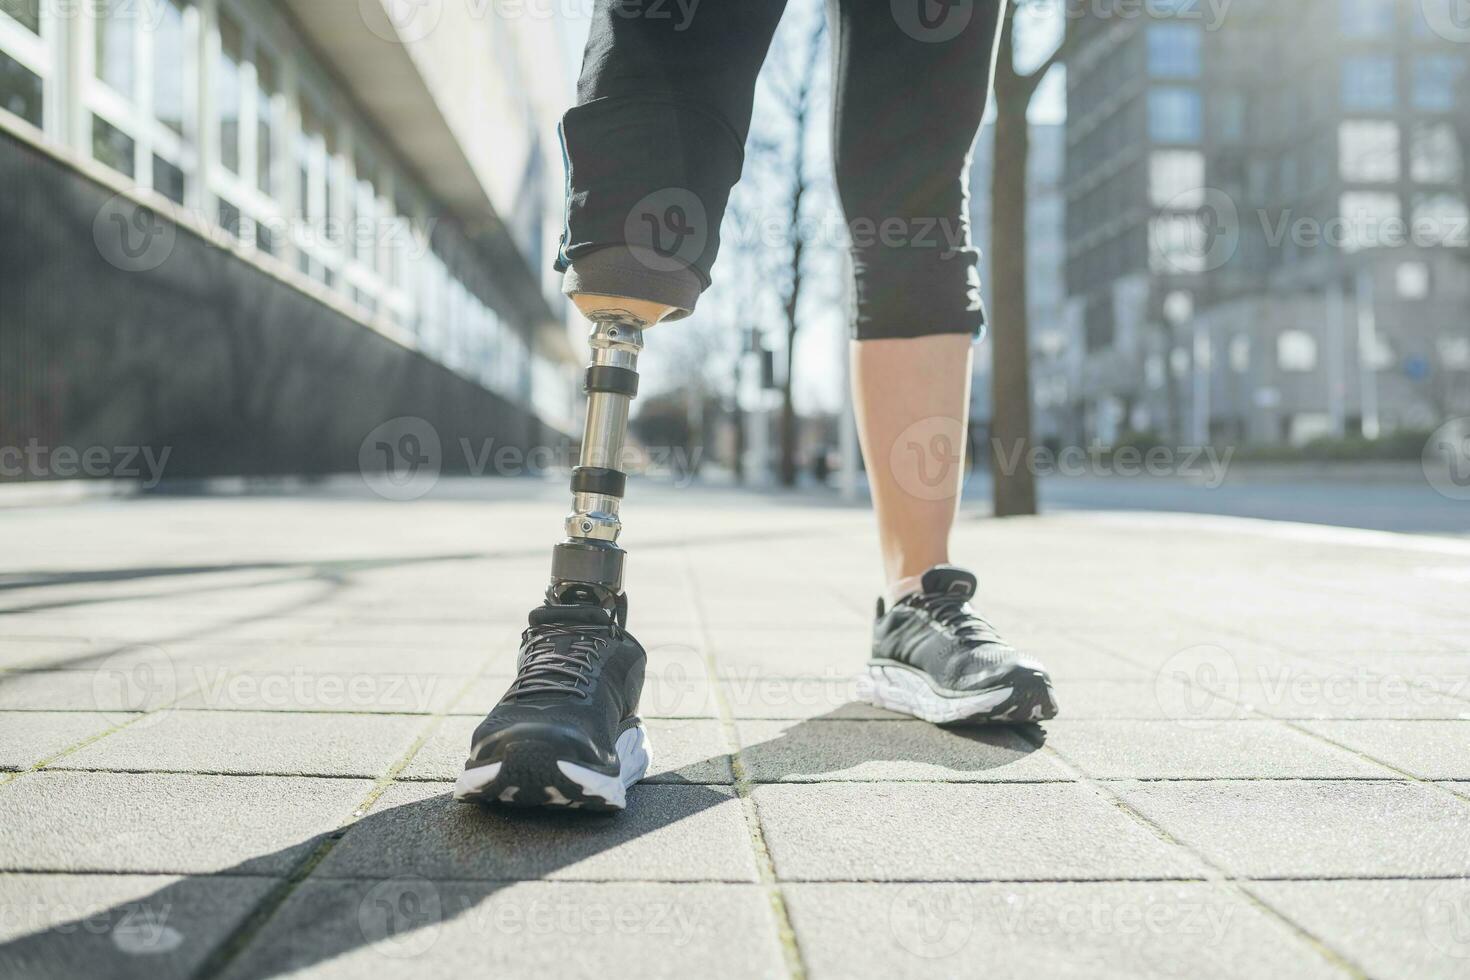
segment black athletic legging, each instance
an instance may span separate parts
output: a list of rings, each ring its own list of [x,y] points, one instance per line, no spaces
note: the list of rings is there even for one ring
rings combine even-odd
[[[689,310],[709,283],[728,197],[741,172],[756,80],[787,0],[597,0],[575,107],[564,116],[562,130],[568,173],[568,214],[557,267],[568,274],[568,291],[632,296]],[[978,332],[985,322],[966,208],[970,152],[985,109],[1004,0],[828,0],[834,55],[833,152],[837,184],[851,239],[856,285],[855,335],[860,339]]]

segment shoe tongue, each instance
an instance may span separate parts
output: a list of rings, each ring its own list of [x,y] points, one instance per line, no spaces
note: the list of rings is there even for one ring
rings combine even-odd
[[[977,579],[971,572],[955,566],[947,565],[939,565],[931,569],[922,576],[921,587],[923,595],[953,595],[968,599],[975,595],[977,587]]]
[[[584,604],[561,605],[547,604],[532,610],[529,617],[530,626],[547,625],[574,625],[604,627],[612,625],[613,621],[608,612],[596,605]]]

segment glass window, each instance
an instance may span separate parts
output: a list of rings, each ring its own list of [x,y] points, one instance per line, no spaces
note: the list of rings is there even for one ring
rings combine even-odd
[[[1148,108],[1150,137],[1157,142],[1191,143],[1200,141],[1201,127],[1200,94],[1193,89],[1178,87],[1154,88],[1149,94]]]
[[[1464,198],[1458,194],[1444,193],[1416,196],[1413,202],[1411,225],[1412,240],[1415,244],[1423,246],[1441,245],[1459,248],[1470,246],[1470,213],[1467,209]]]
[[[131,101],[134,96],[135,72],[135,13],[116,3],[101,2],[96,4],[95,41],[95,77]]]
[[[1243,334],[1237,334],[1232,337],[1228,346],[1228,359],[1232,370],[1237,373],[1243,374],[1247,372],[1250,366],[1251,342],[1249,335]]]
[[[41,78],[7,55],[4,51],[0,51],[0,107],[40,128],[43,124],[43,83]]]
[[[1347,56],[1342,60],[1341,77],[1342,104],[1345,108],[1353,110],[1390,109],[1397,103],[1395,61],[1391,56],[1372,55]]]
[[[376,209],[377,195],[375,183],[376,176],[374,166],[364,154],[358,154],[356,160],[356,218],[350,231],[352,255],[367,268],[376,271],[378,260],[377,256]]]
[[[1427,298],[1430,291],[1430,273],[1426,262],[1401,262],[1396,269],[1396,288],[1398,296],[1403,299],[1418,300]]]
[[[129,177],[133,177],[135,173],[135,144],[134,140],[99,116],[94,115],[92,122],[92,145],[94,158],[99,162]]]
[[[1148,32],[1148,63],[1150,75],[1160,78],[1198,78],[1201,73],[1201,33],[1194,25],[1175,23],[1163,23],[1150,26]]]
[[[1214,136],[1223,143],[1236,143],[1245,139],[1247,105],[1245,97],[1241,93],[1225,92],[1215,96],[1214,101],[1215,113]]]
[[[256,54],[257,98],[257,137],[256,144],[258,188],[267,195],[274,196],[277,190],[275,151],[275,110],[276,98],[279,91],[275,63],[266,53],[257,47]]]
[[[182,205],[185,197],[186,181],[184,172],[178,167],[156,155],[153,158],[153,188],[176,203]]]
[[[1317,342],[1313,335],[1304,330],[1295,329],[1284,331],[1277,336],[1277,355],[1278,365],[1282,371],[1293,372],[1310,372],[1316,368],[1317,360]]]
[[[219,19],[220,55],[216,80],[216,104],[219,121],[219,145],[220,163],[230,171],[238,174],[240,170],[240,128],[242,89],[241,70],[244,40],[240,26],[221,10]]]
[[[1383,192],[1356,191],[1344,193],[1339,200],[1340,217],[1343,223],[1342,246],[1345,252],[1353,252],[1366,248],[1396,244],[1402,239],[1402,205],[1398,195]]]
[[[323,172],[319,162],[324,141],[322,124],[318,112],[309,100],[303,99],[300,108],[301,127],[298,145],[299,191],[298,212],[302,218],[309,220],[317,216],[316,198],[319,188],[316,178]]]
[[[241,214],[240,209],[221,197],[218,201],[218,223],[226,231],[234,237],[239,238],[241,234]]]
[[[1345,36],[1359,38],[1375,38],[1391,36],[1395,30],[1395,17],[1394,0],[1340,0],[1340,21],[1341,31]]]
[[[41,0],[0,0],[0,12],[11,17],[32,32],[40,34],[40,18]]]
[[[157,24],[153,32],[153,110],[156,119],[176,133],[182,134],[184,130],[186,75],[186,43],[184,11],[188,0],[167,0],[160,5]]]
[[[1410,148],[1410,172],[1412,180],[1422,183],[1459,183],[1462,173],[1462,157],[1459,139],[1454,126],[1449,123],[1428,123],[1416,125],[1412,132]]]
[[[1344,180],[1358,182],[1390,182],[1398,180],[1400,175],[1399,152],[1399,126],[1391,122],[1368,120],[1355,120],[1342,123],[1339,129],[1339,164],[1341,176]]]
[[[1441,366],[1447,370],[1461,371],[1470,370],[1470,338],[1464,337],[1442,337],[1437,339],[1436,346]]]
[[[1150,197],[1154,207],[1197,208],[1204,204],[1205,162],[1202,152],[1183,150],[1155,151],[1150,157]]]
[[[1416,58],[1413,63],[1412,100],[1413,106],[1419,109],[1450,111],[1455,110],[1460,79],[1463,73],[1463,62],[1459,57],[1444,55],[1429,55]]]
[[[264,253],[274,255],[276,250],[275,235],[267,223],[263,221],[256,221],[255,226],[256,249]]]

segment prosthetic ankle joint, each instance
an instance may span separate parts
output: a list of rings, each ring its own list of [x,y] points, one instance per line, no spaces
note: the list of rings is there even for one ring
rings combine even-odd
[[[620,468],[632,402],[639,390],[637,366],[647,322],[621,310],[594,313],[590,342],[593,357],[587,371],[585,386],[588,397],[586,422],[579,463],[572,475],[573,510],[566,520],[567,539],[554,549],[549,597],[555,602],[590,601],[606,606],[616,604],[622,592],[625,552],[616,544],[621,531],[620,506],[625,493],[626,475]]]

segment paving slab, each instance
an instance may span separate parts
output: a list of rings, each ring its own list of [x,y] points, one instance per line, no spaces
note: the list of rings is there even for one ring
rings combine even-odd
[[[1253,882],[1246,886],[1250,892],[1358,966],[1367,975],[1385,980],[1421,980],[1462,978],[1470,974],[1470,878],[1454,878],[1438,880],[1309,881]]]
[[[798,941],[812,980],[867,976],[893,978],[1054,976],[1132,979],[1142,977],[1247,978],[1270,976],[1313,978],[1351,977],[1288,926],[1227,886],[1199,883],[1162,882],[983,884],[793,884],[784,889]]]
[[[194,976],[204,962],[280,881],[272,878],[219,875],[195,876],[0,874],[0,976],[38,980],[71,980],[78,977],[106,977],[121,980],[181,980]]]
[[[1135,720],[1173,720],[1178,717],[1178,707],[1183,696],[1178,685],[1167,681],[1134,678],[1122,680],[1079,679],[1053,676],[1061,711],[1060,717],[1070,721],[1090,719]],[[1244,711],[1227,711],[1224,716],[1244,715]],[[1207,713],[1211,717],[1219,716],[1219,707]]]
[[[367,780],[42,771],[0,785],[0,870],[92,872],[286,874],[327,833],[345,821],[373,785]]]
[[[757,873],[741,803],[727,787],[682,785],[638,785],[631,790],[628,811],[602,816],[574,811],[546,813],[488,808],[457,803],[449,796],[450,784],[402,782],[391,787],[360,822],[354,824],[318,868],[321,875],[340,877],[413,875],[433,879],[542,880],[756,881]]]
[[[645,720],[653,761],[646,783],[730,784],[733,780],[722,727],[718,721],[703,719],[673,719],[651,718]],[[452,781],[463,771],[474,731],[480,720],[470,716],[452,716],[445,719],[398,777],[405,780]]]
[[[379,777],[404,755],[428,722],[423,717],[268,712],[171,710],[160,713],[85,746],[56,762],[53,768],[210,773]]]
[[[1165,841],[1096,792],[1077,784],[882,783],[878,784],[828,783],[811,785],[763,784],[753,790],[778,876],[791,880],[912,880],[943,881],[1182,878],[1203,876],[1205,868],[1184,850]],[[895,833],[894,827],[923,828],[922,832]]]
[[[1350,749],[1425,779],[1453,780],[1470,778],[1470,721],[1365,721],[1305,722],[1303,727]]]
[[[1159,782],[1110,784],[1133,806],[1181,842],[1197,850],[1232,875],[1252,878],[1470,875],[1470,805],[1446,792],[1421,783],[1342,780],[1310,781],[1251,781],[1219,780],[1198,782]]]
[[[565,509],[565,481],[445,481],[425,501],[402,505],[355,492],[144,500],[1,512],[7,541],[1,560],[0,765],[29,766],[96,722],[130,725],[38,772],[0,772],[0,863],[46,906],[17,920],[0,875],[0,975],[200,975],[208,953],[276,886],[285,901],[232,951],[227,975],[789,976],[796,961],[812,979],[876,976],[1463,976],[1463,883],[1470,868],[1470,776],[1455,749],[1461,721],[1470,723],[1470,608],[1463,603],[1463,556],[1274,534],[1266,526],[1181,527],[1155,515],[1105,518],[1076,512],[1000,523],[966,515],[954,534],[957,561],[1027,572],[983,577],[979,609],[1054,674],[1063,715],[1027,731],[939,729],[855,701],[880,577],[871,517],[817,495],[636,487],[640,510],[659,517],[629,522],[632,627],[651,655],[641,711],[653,737],[655,769],[621,816],[484,811],[448,800],[472,730],[509,685],[526,610],[540,600],[550,542]],[[178,945],[139,955],[148,917],[56,944],[54,918],[174,897]],[[96,771],[91,767],[354,773],[353,777]],[[727,752],[735,735],[747,780],[736,787]],[[5,945],[7,926],[35,939]]]
[[[87,739],[108,731],[125,718],[114,720],[114,716],[93,712],[70,712],[16,711],[0,713],[0,769],[18,770],[27,768]]]
[[[1180,779],[1249,778],[1395,778],[1395,774],[1352,753],[1320,741],[1276,721],[1231,720],[1191,724],[1169,721],[1072,720],[1059,718],[1047,726],[1047,746],[1086,774],[1097,778]]]
[[[918,721],[877,721],[820,719],[797,722],[743,720],[737,724],[742,744],[741,755],[752,782],[919,781],[1068,781],[1073,777],[1048,754],[1037,751],[1037,744],[1012,728],[998,726],[941,728]],[[1039,741],[1044,734],[1037,728],[1031,738]]]
[[[771,905],[765,890],[758,885],[536,882],[511,883],[444,881],[407,877],[380,880],[309,880],[298,888],[223,977],[244,979],[307,971],[314,977],[353,979],[386,971],[390,976],[435,978],[454,976],[583,978],[593,980],[632,976],[673,980],[738,972],[741,977],[776,979],[787,976]]]

